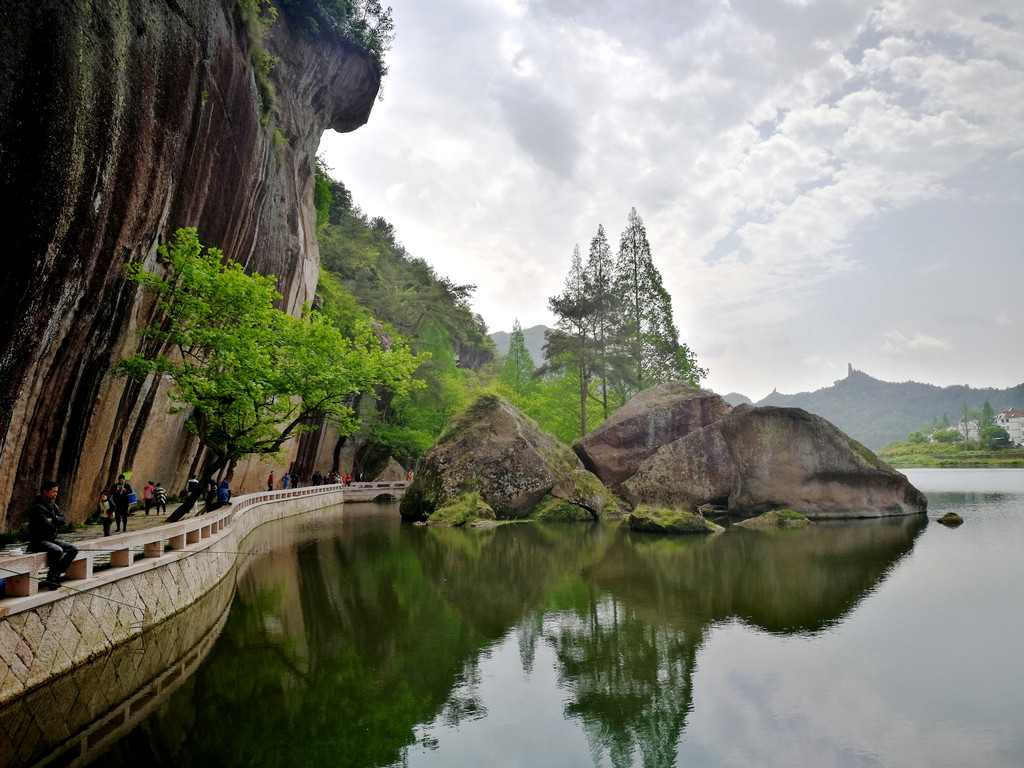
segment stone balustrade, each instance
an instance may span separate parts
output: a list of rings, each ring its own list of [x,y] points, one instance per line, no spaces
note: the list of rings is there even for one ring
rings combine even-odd
[[[251,530],[270,520],[344,502],[370,501],[382,497],[401,498],[409,483],[403,482],[323,485],[237,496],[230,505],[174,523],[76,542],[79,553],[58,590],[39,591],[38,586],[46,571],[46,553],[0,556],[0,577],[5,580],[4,596],[0,600],[0,704],[99,653],[135,637],[148,627],[187,607],[221,580],[232,569],[242,541]],[[109,553],[109,567],[94,572],[96,556]]]

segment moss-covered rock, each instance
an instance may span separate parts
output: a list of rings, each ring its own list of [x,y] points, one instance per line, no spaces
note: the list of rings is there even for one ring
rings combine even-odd
[[[435,511],[425,521],[430,525],[441,525],[454,527],[473,524],[482,521],[495,521],[495,515],[493,509],[474,492],[460,494]]]
[[[628,526],[633,530],[648,532],[679,534],[705,534],[721,532],[725,529],[707,520],[701,515],[687,511],[642,505],[636,508],[626,519]]]
[[[606,492],[599,480],[585,469],[572,451],[505,400],[495,396],[484,396],[457,416],[446,431],[422,458],[419,469],[399,508],[404,519],[424,520],[462,494],[474,492],[493,510],[496,518],[502,520],[528,518],[538,504],[549,495],[585,510],[592,517],[600,516],[606,502]]]
[[[938,522],[948,527],[956,527],[963,524],[963,518],[959,515],[949,511],[937,519]]]
[[[759,516],[733,524],[738,527],[757,529],[792,528],[808,527],[812,522],[804,515],[791,509],[782,509],[780,510],[771,510]]]
[[[595,518],[590,511],[578,505],[553,496],[549,495],[535,508],[530,516],[531,520],[542,522],[582,522],[591,521]]]

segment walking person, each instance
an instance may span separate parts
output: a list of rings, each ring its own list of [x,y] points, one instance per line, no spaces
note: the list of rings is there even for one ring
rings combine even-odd
[[[160,482],[156,482],[154,490],[154,503],[157,515],[166,514],[166,490]]]
[[[201,514],[211,511],[216,508],[217,492],[217,487],[214,480],[210,480],[205,493],[205,503],[203,512]]]
[[[47,480],[42,483],[40,493],[28,511],[29,539],[28,552],[47,552],[48,570],[47,576],[42,586],[51,590],[58,589],[60,576],[66,572],[78,553],[78,549],[72,544],[57,539],[57,528],[68,523],[56,502],[59,487],[55,481]]]
[[[116,532],[127,531],[128,512],[134,496],[134,492],[130,484],[126,481],[125,475],[119,475],[116,483],[112,487],[108,495],[114,504]]]
[[[98,514],[103,530],[103,534],[105,537],[110,535],[110,531],[114,518],[114,504],[109,498],[106,492],[101,492],[98,508]]]
[[[273,471],[271,471],[268,477],[267,484],[267,491],[274,491],[274,482],[275,480]]]
[[[153,504],[154,496],[154,484],[151,479],[144,487],[144,501],[145,513],[148,517],[150,509]]]

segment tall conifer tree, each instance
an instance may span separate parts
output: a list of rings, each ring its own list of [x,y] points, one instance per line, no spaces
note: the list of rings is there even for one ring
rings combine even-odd
[[[592,310],[590,317],[590,328],[595,354],[595,375],[600,377],[600,389],[597,396],[601,404],[603,417],[607,418],[609,409],[608,402],[609,374],[613,366],[611,359],[614,347],[616,330],[619,324],[618,316],[620,303],[615,287],[615,264],[603,225],[599,224],[597,232],[591,242],[586,272],[587,284]]]
[[[549,308],[558,317],[557,328],[545,332],[546,341],[544,351],[546,361],[545,368],[554,371],[575,370],[579,383],[579,410],[581,437],[587,433],[587,403],[592,372],[595,361],[595,352],[591,327],[593,304],[587,276],[583,267],[578,244],[574,249],[572,261],[563,292],[557,296],[549,298]]]
[[[624,398],[654,384],[672,380],[685,380],[696,386],[707,372],[698,367],[691,351],[679,342],[672,316],[671,298],[663,286],[660,273],[653,263],[650,246],[642,219],[634,207],[629,214],[626,228],[621,236],[616,268],[616,292],[622,305],[619,314],[621,322],[617,343],[621,364],[619,386]]]
[[[517,398],[521,398],[529,394],[534,382],[533,378],[535,367],[534,363],[526,347],[524,337],[518,317],[514,323],[513,330],[511,334],[509,350],[504,362],[499,378],[506,383]]]

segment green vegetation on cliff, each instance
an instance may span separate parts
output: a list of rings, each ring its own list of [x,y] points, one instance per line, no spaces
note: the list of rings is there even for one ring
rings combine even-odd
[[[379,0],[275,0],[292,23],[303,32],[315,37],[330,29],[349,40],[370,57],[379,76],[383,78],[388,73],[384,55],[390,50],[394,37],[394,25],[391,8],[383,6]],[[258,0],[239,0],[240,3],[254,3]]]
[[[381,217],[368,218],[356,205],[344,184],[331,178],[322,163],[318,164],[317,197],[318,221],[324,222],[319,231],[322,270],[318,291],[319,305],[344,329],[351,318],[365,312],[379,323],[381,332],[392,338],[405,340],[421,362],[413,377],[416,385],[401,393],[377,392],[376,409],[364,414],[360,435],[370,442],[370,458],[390,455],[409,466],[432,444],[451,420],[493,376],[494,347],[481,317],[473,312],[469,301],[475,286],[458,284],[438,275],[426,262],[409,254],[398,240],[393,226]]]

